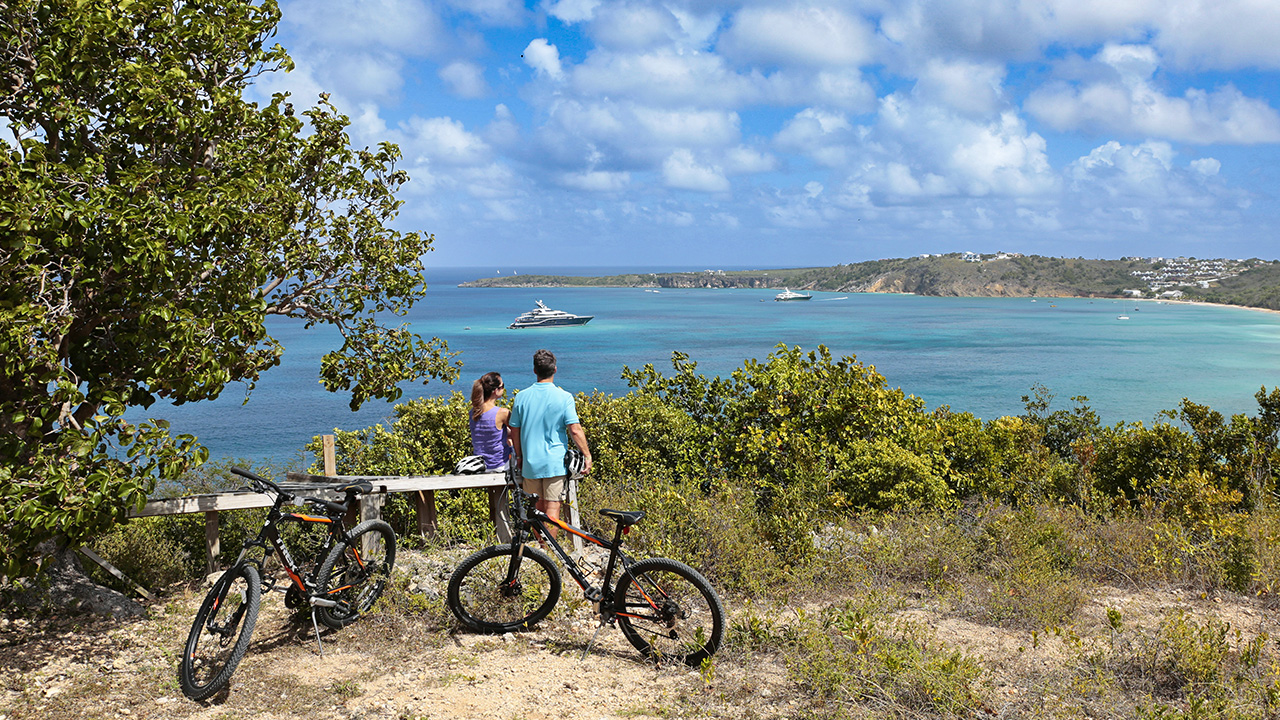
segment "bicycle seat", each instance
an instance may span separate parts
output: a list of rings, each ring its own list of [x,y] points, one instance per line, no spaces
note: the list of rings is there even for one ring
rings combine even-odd
[[[339,492],[350,494],[352,493],[367,494],[371,493],[373,489],[372,483],[366,482],[352,482],[334,488]]]
[[[598,512],[603,516],[613,519],[624,527],[636,524],[645,517],[645,511],[623,511],[608,509],[602,509]]]

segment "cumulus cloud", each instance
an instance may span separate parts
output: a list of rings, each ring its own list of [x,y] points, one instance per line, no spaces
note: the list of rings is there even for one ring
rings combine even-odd
[[[478,136],[466,130],[462,123],[447,117],[425,118],[414,117],[402,129],[407,147],[406,155],[413,151],[418,162],[458,166],[477,165],[488,160],[490,153],[489,146]]]
[[[526,64],[539,73],[558,81],[563,75],[558,49],[543,38],[537,38],[529,43],[522,55]]]
[[[1208,144],[1220,143],[1249,144],[1280,141],[1280,114],[1264,101],[1247,97],[1230,84],[1212,91],[1191,88],[1178,98],[1163,94],[1153,85],[1153,76],[1159,66],[1159,57],[1151,46],[1112,45],[1104,47],[1094,58],[1094,62],[1111,70],[1107,76],[1078,83],[1058,82],[1034,91],[1024,103],[1029,113],[1058,130],[1081,130],[1165,138],[1193,143]]]
[[[729,182],[720,168],[701,164],[696,161],[691,151],[684,149],[677,149],[664,162],[662,168],[663,181],[668,187],[705,192],[725,192],[729,190]]]
[[[491,25],[504,26],[518,25],[526,16],[523,3],[518,0],[447,0],[447,4],[455,9],[472,15]]]
[[[592,192],[615,192],[623,189],[630,183],[631,177],[629,172],[616,172],[589,170],[590,171],[563,173],[559,175],[559,182],[565,187]]]
[[[752,65],[826,67],[855,66],[870,60],[874,54],[874,33],[867,20],[834,7],[818,5],[804,5],[773,7],[763,5],[746,7],[738,11],[717,44],[717,50],[734,61]]]
[[[599,0],[544,0],[542,6],[548,14],[566,23],[575,23],[589,20],[592,16],[595,9],[601,4]]]
[[[455,61],[443,67],[438,73],[440,77],[455,95],[465,98],[476,98],[483,97],[488,94],[489,89],[484,77],[483,68],[473,63],[465,61]]]
[[[914,92],[924,99],[942,104],[964,114],[982,116],[994,114],[1004,105],[1002,85],[1006,72],[1004,65],[989,62],[949,61],[939,58],[931,58],[920,73]]]
[[[294,0],[283,5],[282,10],[286,23],[296,28],[298,39],[307,44],[329,48],[373,49],[410,55],[428,54],[446,45],[449,32],[436,13],[422,0]]]
[[[603,5],[595,14],[590,23],[588,31],[598,46],[617,50],[630,51],[642,50],[668,44],[684,35],[680,22],[667,7],[637,2]]]

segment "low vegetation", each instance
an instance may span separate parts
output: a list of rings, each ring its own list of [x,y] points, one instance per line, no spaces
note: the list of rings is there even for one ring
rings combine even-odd
[[[676,354],[670,374],[648,366],[625,373],[634,390],[624,397],[579,396],[579,408],[597,463],[581,489],[583,506],[644,508],[648,516],[627,539],[637,553],[679,558],[703,570],[729,600],[731,627],[726,648],[700,674],[701,691],[675,695],[633,714],[672,717],[970,717],[987,716],[1195,718],[1265,718],[1280,714],[1280,652],[1276,644],[1275,598],[1280,582],[1280,516],[1275,507],[1280,390],[1259,390],[1257,415],[1225,417],[1189,400],[1148,424],[1101,425],[1083,397],[1060,409],[1046,388],[1032,389],[1024,415],[986,420],[945,408],[932,411],[853,359],[781,346],[764,362],[749,362],[726,379],[701,376],[689,358]],[[444,473],[467,448],[464,398],[457,396],[401,404],[389,425],[338,434],[340,473]],[[193,576],[201,527],[179,516],[132,523],[101,538],[100,548],[154,586]],[[423,557],[449,559],[486,540],[486,499],[481,491],[460,491],[441,498],[445,536],[430,543],[410,536],[411,511],[393,497],[386,513]],[[374,624],[388,633],[387,651],[416,625],[442,653],[452,623],[426,587],[448,572],[445,566],[431,582],[405,571]],[[589,609],[569,603],[534,642],[541,652],[577,654],[589,631],[560,624]],[[353,706],[372,701],[362,679],[336,680],[317,702]],[[249,512],[226,514],[229,526],[247,528],[255,521]],[[223,469],[215,465],[198,481],[216,486]],[[28,692],[17,694],[23,709],[38,705]],[[195,603],[179,589],[172,602]]]

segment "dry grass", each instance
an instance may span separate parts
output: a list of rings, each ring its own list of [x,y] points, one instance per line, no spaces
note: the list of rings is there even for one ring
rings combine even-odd
[[[37,718],[597,718],[1092,717],[1265,717],[1277,711],[1277,616],[1264,599],[1157,587],[1119,588],[1076,581],[1078,598],[1060,622],[1038,626],[1027,612],[1005,622],[987,609],[1008,605],[983,599],[1008,569],[934,567],[894,545],[892,525],[872,535],[851,533],[846,544],[817,559],[828,571],[815,573],[807,592],[784,598],[726,598],[733,617],[726,647],[703,671],[656,669],[644,663],[615,630],[606,628],[588,651],[594,629],[589,609],[570,589],[554,615],[536,632],[500,639],[458,631],[440,602],[398,586],[378,613],[344,630],[324,633],[325,656],[318,656],[308,617],[289,614],[275,595],[265,601],[253,645],[226,692],[205,704],[183,699],[175,679],[176,656],[202,593],[200,588],[175,592],[135,623],[90,618],[7,618],[0,625],[0,712],[4,719]]]

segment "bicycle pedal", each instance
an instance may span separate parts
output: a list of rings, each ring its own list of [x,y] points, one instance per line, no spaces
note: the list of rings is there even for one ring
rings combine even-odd
[[[593,587],[585,589],[584,594],[587,600],[593,603],[599,603],[602,599],[602,591],[596,588]]]

